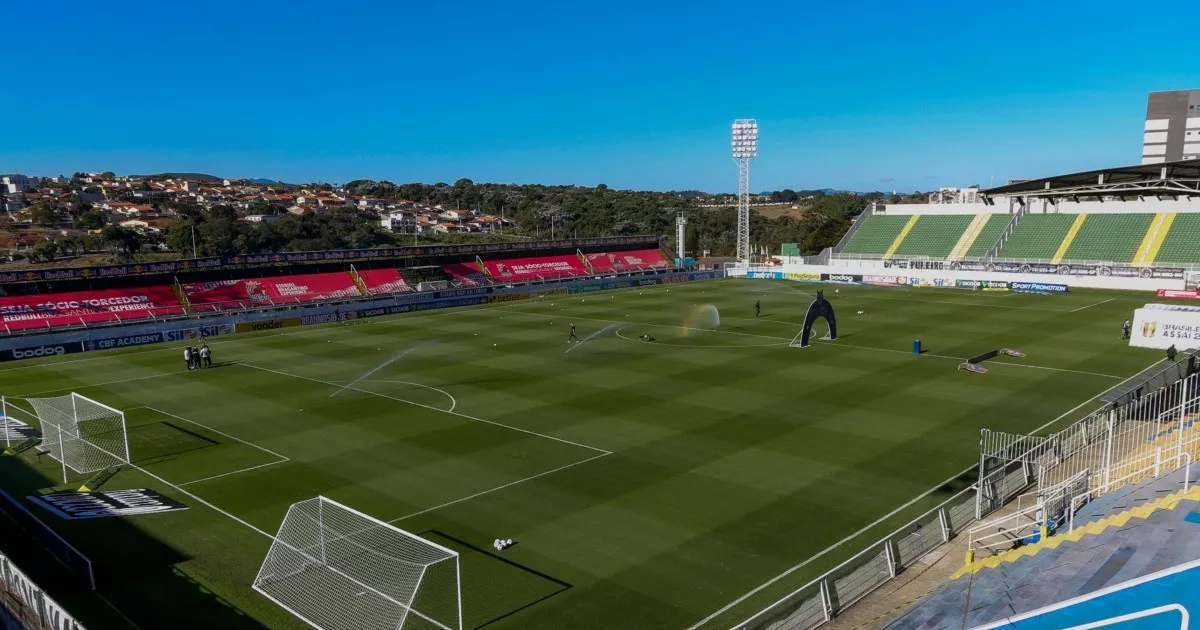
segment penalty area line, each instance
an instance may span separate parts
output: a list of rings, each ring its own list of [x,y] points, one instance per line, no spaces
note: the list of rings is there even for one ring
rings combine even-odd
[[[1105,300],[1074,309],[1069,312],[1073,313],[1081,311],[1092,307],[1097,306],[1113,301],[1116,298],[1110,298]]]
[[[612,452],[606,452],[579,461],[568,464],[486,490],[415,512],[387,521],[390,524],[405,520],[423,514],[470,500],[520,484],[605,457],[612,454]]]

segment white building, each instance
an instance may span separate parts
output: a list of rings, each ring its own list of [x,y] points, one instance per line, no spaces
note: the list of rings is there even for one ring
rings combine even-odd
[[[32,178],[17,174],[3,176],[0,181],[4,188],[3,192],[10,194],[35,189],[38,183],[38,178]]]

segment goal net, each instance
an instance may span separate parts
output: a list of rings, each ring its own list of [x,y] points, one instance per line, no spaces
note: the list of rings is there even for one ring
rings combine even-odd
[[[304,621],[323,630],[411,629],[422,630],[462,630],[460,567],[458,553],[321,496],[291,505],[254,580],[253,588]]]
[[[130,463],[125,417],[123,412],[78,394],[72,393],[64,396],[49,398],[28,398],[41,426],[42,448],[64,465],[64,483],[67,479],[67,469],[79,473],[89,473],[124,464]]]

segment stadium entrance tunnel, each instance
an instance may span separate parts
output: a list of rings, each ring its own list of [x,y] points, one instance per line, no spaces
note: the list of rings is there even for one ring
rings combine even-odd
[[[798,345],[794,340],[792,346],[809,347],[814,322],[819,319],[824,319],[828,325],[828,340],[837,340],[836,317],[831,303],[824,298],[823,291],[817,291],[816,298],[810,305],[806,313]]]

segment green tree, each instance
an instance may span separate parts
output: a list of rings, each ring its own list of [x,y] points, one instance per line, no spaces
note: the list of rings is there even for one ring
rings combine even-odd
[[[51,227],[57,226],[59,222],[59,214],[57,206],[53,202],[43,201],[39,201],[29,208],[32,222],[40,226]]]
[[[79,215],[77,222],[77,226],[82,229],[91,230],[101,229],[105,224],[104,218],[102,214],[94,210],[87,210]]]
[[[44,239],[38,241],[33,247],[30,253],[30,258],[35,261],[49,262],[53,261],[58,250],[58,247],[54,241]]]
[[[100,236],[105,245],[112,249],[124,259],[129,260],[140,250],[142,243],[140,235],[136,231],[113,225],[109,225],[103,228]]]

